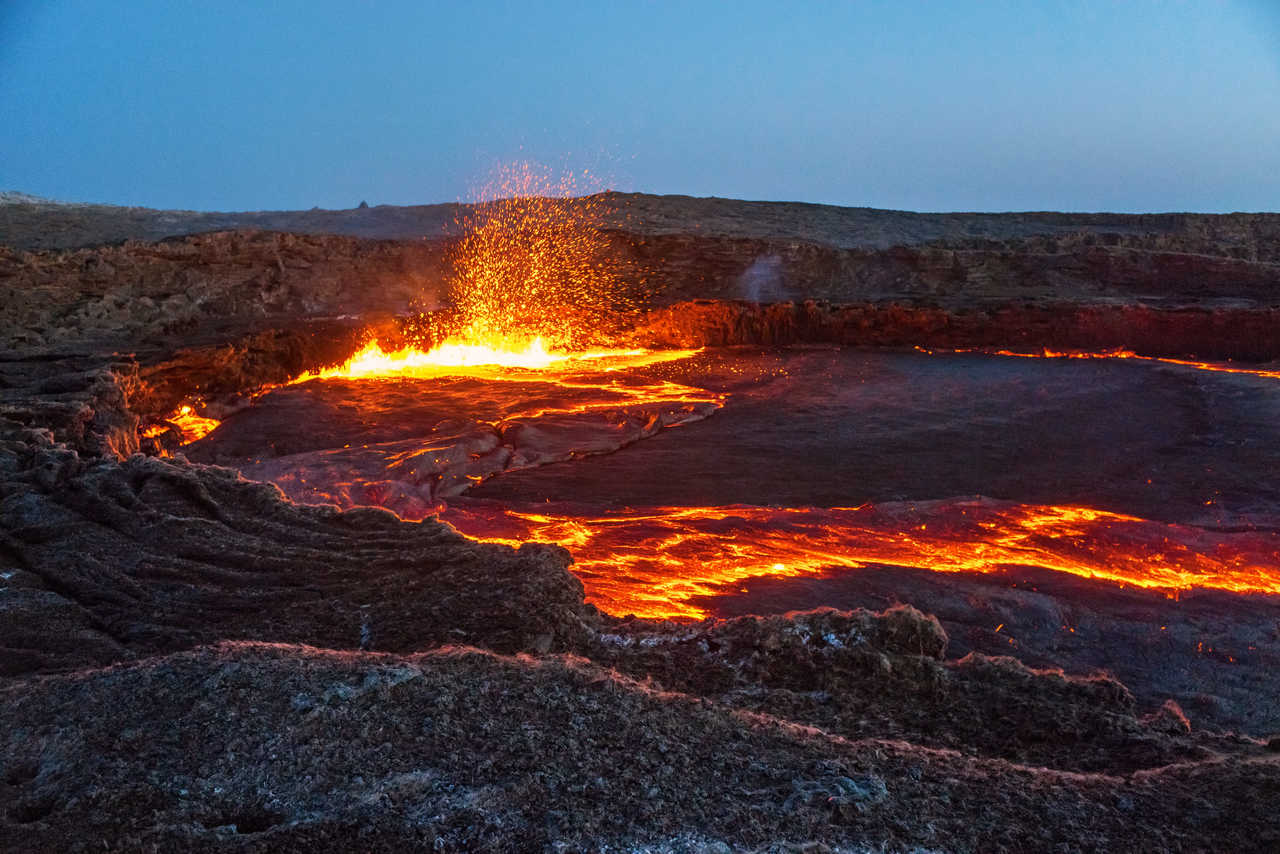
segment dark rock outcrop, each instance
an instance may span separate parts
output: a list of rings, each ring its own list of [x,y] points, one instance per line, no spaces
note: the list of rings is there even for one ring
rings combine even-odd
[[[96,664],[231,639],[282,641],[335,648],[420,649],[451,642],[476,643],[501,651],[576,646],[583,611],[581,583],[566,571],[569,556],[557,547],[529,544],[520,549],[472,543],[435,520],[405,524],[388,512],[293,505],[273,486],[244,481],[233,471],[135,456],[123,462],[82,460],[74,451],[49,446],[19,453],[18,471],[7,474],[0,506],[8,618],[0,629],[0,654],[4,675]],[[42,610],[51,609],[92,643],[66,645]]]
[[[769,617],[746,616],[694,626],[629,620],[597,638],[589,657],[640,678],[654,679],[665,688],[820,728],[850,738],[894,738],[933,748],[949,748],[1063,769],[1119,772],[1208,758],[1222,752],[1257,753],[1261,748],[1256,740],[1197,733],[1196,737],[1175,702],[1148,718],[1140,718],[1135,698],[1124,685],[1107,675],[1069,676],[1057,669],[1033,670],[1011,657],[973,653],[947,661],[948,637],[936,619],[908,606],[894,606],[882,612],[820,610]]]
[[[688,234],[655,236],[620,232],[613,234],[617,253],[636,258],[636,266],[648,270],[666,302],[699,298],[764,302],[816,299],[838,302],[903,302],[942,307],[952,311],[1029,301],[1111,304],[1196,305],[1275,306],[1280,298],[1280,261],[1269,242],[1223,245],[1214,252],[1179,251],[1180,244],[1139,238],[1109,240],[1104,236],[1047,243],[1043,240],[1011,241],[994,245],[926,245],[883,248],[841,248],[803,241],[782,242],[738,237],[716,237]],[[1210,248],[1194,242],[1188,248]]]
[[[439,243],[374,241],[345,237],[293,235],[263,232],[224,232],[151,243],[130,241],[118,246],[62,252],[16,252],[0,248],[0,322],[6,347],[30,350],[133,351],[166,339],[222,340],[296,324],[305,318],[360,315],[364,321],[431,305],[442,295],[442,247]]]
[[[469,541],[433,519],[407,524],[386,511],[295,505],[273,486],[246,481],[232,470],[137,455],[139,417],[132,408],[161,394],[139,378],[137,364],[105,358],[69,357],[2,362],[0,397],[0,609],[0,674],[7,676],[109,663],[231,638],[282,641],[333,647],[411,650],[461,641],[503,651],[576,647],[584,618],[593,619],[596,611],[583,605],[581,583],[567,571],[568,555],[559,548],[531,544],[518,550]],[[244,359],[230,359],[243,372]]]

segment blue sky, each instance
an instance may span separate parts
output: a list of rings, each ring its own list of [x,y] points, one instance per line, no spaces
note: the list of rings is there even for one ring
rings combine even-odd
[[[819,2],[322,2],[0,2],[0,186],[64,199],[209,210],[282,209],[450,201],[469,198],[494,163],[522,159],[596,173],[616,189],[926,210],[1280,210],[1280,0],[1123,0]]]

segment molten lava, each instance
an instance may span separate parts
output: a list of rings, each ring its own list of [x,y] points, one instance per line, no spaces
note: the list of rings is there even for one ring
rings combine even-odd
[[[609,612],[654,617],[701,617],[706,611],[700,597],[735,594],[749,578],[819,576],[829,570],[884,565],[948,572],[1002,572],[1031,567],[1176,594],[1194,588],[1280,595],[1280,536],[1261,515],[1257,529],[1238,519],[1228,528],[1163,522],[1079,505],[964,499],[827,508],[746,506],[665,506],[616,509],[629,493],[624,482],[596,505],[501,503],[466,498],[469,488],[494,475],[616,450],[662,429],[704,418],[725,400],[724,369],[704,355],[668,373],[658,362],[696,353],[596,352],[573,353],[540,345],[509,360],[500,348],[386,352],[374,346],[319,376],[337,379],[403,378],[394,384],[336,383],[330,389],[291,387],[292,400],[309,394],[339,412],[366,397],[408,413],[404,434],[370,437],[369,444],[283,456],[243,470],[252,477],[274,481],[296,500],[384,506],[411,520],[436,514],[468,536],[497,543],[552,542],[570,549],[590,600]],[[780,412],[797,405],[797,429],[826,430],[833,411],[814,407],[833,394],[819,386],[798,394],[789,380],[777,387],[754,378],[734,381],[734,394],[790,394],[775,401]],[[876,393],[873,408],[847,410],[858,418],[890,399]],[[426,436],[418,425],[438,423],[448,426]],[[1079,358],[1128,358],[1115,354],[1075,354]],[[695,387],[706,369],[709,389]],[[725,466],[750,464],[726,455]],[[1178,365],[1210,371],[1218,366]],[[766,482],[759,498],[769,501]],[[573,495],[571,480],[562,495]]]
[[[1083,507],[1031,505],[974,499],[850,508],[671,507],[593,515],[453,505],[442,517],[469,537],[514,545],[530,540],[557,543],[574,553],[576,574],[583,579],[589,600],[608,612],[657,618],[706,616],[696,598],[734,592],[744,580],[764,576],[783,577],[818,574],[828,569],[887,565],[950,572],[995,572],[1022,566],[1032,566],[1121,584],[1163,590],[1171,596],[1195,587],[1280,594],[1280,536],[1273,532],[1223,532],[1191,526],[1171,525]]]
[[[603,349],[598,346],[618,325],[623,309],[633,307],[638,298],[628,287],[623,273],[626,262],[615,254],[598,224],[605,216],[600,196],[576,196],[577,184],[573,174],[555,178],[548,170],[524,162],[502,168],[479,194],[481,201],[458,221],[464,235],[450,251],[452,311],[443,314],[447,335],[427,348],[412,345],[388,352],[375,340],[342,365],[302,374],[292,382],[331,378],[428,377],[459,375],[503,378],[503,369],[571,372],[593,361],[592,371],[628,368],[685,358],[696,350],[655,352],[639,349]]]
[[[198,415],[191,404],[183,404],[165,419],[163,423],[151,425],[144,430],[142,435],[149,438],[161,435],[175,428],[181,435],[183,444],[188,444],[202,438],[219,426],[220,422],[215,419]]]
[[[550,171],[526,162],[504,167],[479,193],[480,202],[458,220],[465,236],[450,250],[452,310],[429,319],[424,315],[414,319],[428,330],[445,323],[445,337],[431,345],[385,350],[376,339],[341,364],[302,373],[285,385],[320,379],[428,378],[458,376],[529,381],[531,371],[568,389],[602,388],[601,401],[562,410],[542,408],[534,415],[554,411],[578,412],[633,402],[718,406],[723,397],[671,382],[574,381],[573,374],[610,372],[687,358],[698,350],[602,349],[596,345],[618,326],[620,311],[637,303],[622,274],[627,263],[618,259],[597,224],[606,217],[600,196],[575,196],[578,182],[572,174],[555,178]],[[173,426],[180,430],[185,444],[198,440],[217,426],[217,421],[199,416],[186,404],[163,424],[146,429],[144,436],[158,436]],[[263,386],[254,395],[266,394],[272,386]]]
[[[451,338],[427,351],[411,345],[388,353],[375,341],[368,344],[343,364],[301,374],[290,382],[294,384],[316,379],[430,378],[444,376],[475,376],[493,379],[514,378],[525,380],[530,378],[524,374],[513,375],[509,370],[566,374],[583,371],[596,372],[638,367],[683,359],[695,354],[699,350],[674,350],[652,351],[643,349],[570,351],[549,351],[541,337],[536,337],[523,344],[506,342],[482,343],[473,340]]]

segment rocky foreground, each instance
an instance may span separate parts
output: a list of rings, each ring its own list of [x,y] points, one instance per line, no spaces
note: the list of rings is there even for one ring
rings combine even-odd
[[[880,575],[867,583],[889,607],[678,623],[616,618],[587,605],[563,549],[475,544],[433,520],[410,524],[385,511],[296,505],[228,470],[155,455],[164,446],[138,433],[196,388],[213,406],[241,407],[257,388],[349,353],[360,324],[333,315],[386,316],[440,291],[435,244],[236,232],[65,252],[4,250],[0,269],[0,573],[0,848],[7,850],[432,850],[1265,851],[1280,849],[1280,751],[1267,710],[1249,709],[1248,696],[1273,696],[1280,655],[1280,604],[1263,597],[1179,603],[1067,585],[1038,594],[1036,613],[1121,621],[1128,635],[1166,618],[1180,631],[1261,632],[1247,660],[1220,663],[1230,690],[1207,685],[1203,709],[1158,700],[1180,676],[1157,666],[1135,670],[1138,688],[1080,667],[1081,651],[1037,646],[1033,669],[969,632],[999,598],[991,580]],[[689,210],[643,198],[653,233],[616,237],[669,275],[655,312],[675,312],[648,332],[727,344],[754,334],[778,343],[823,334],[846,343],[931,344],[961,328],[998,346],[1019,330],[1108,336],[1118,345],[1205,356],[1280,357],[1275,218],[1136,219],[1121,230],[1062,237],[1059,215],[1020,218],[1021,243],[979,248],[935,244],[896,250],[780,240],[748,209],[732,209],[740,234],[707,238],[673,228]],[[750,297],[819,296],[830,302],[763,309],[722,299]],[[885,317],[884,323],[789,321],[787,317]],[[1018,312],[1041,311],[1045,323],[1028,328]]]

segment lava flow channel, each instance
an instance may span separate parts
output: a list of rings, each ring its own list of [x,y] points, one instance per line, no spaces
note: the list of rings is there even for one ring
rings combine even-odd
[[[514,545],[529,541],[555,542],[570,550],[590,601],[609,612],[656,618],[706,616],[698,597],[733,594],[747,578],[813,575],[834,568],[897,566],[944,572],[996,572],[1021,566],[1032,566],[1120,584],[1162,590],[1172,597],[1192,588],[1211,588],[1244,593],[1280,593],[1280,535],[1269,531],[1224,531],[1164,523],[1083,507],[1017,504],[980,498],[851,508],[671,507],[582,516],[569,510],[532,512],[477,503],[450,506],[442,518],[469,537]]]

